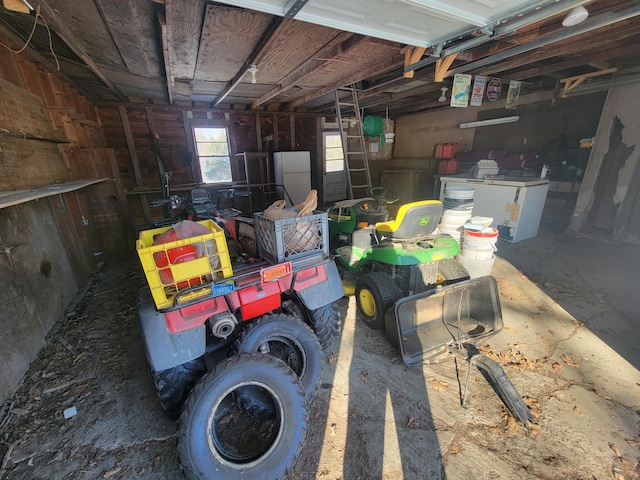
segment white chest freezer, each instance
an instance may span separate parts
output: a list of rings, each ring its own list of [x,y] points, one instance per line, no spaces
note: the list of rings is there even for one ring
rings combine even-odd
[[[499,230],[499,238],[512,242],[517,242],[537,236],[549,186],[549,180],[535,177],[515,177],[502,180],[485,180],[462,177],[441,177],[440,199],[444,200],[444,193],[447,185],[456,186],[462,186],[474,188],[474,199],[473,216],[493,217],[492,226]]]

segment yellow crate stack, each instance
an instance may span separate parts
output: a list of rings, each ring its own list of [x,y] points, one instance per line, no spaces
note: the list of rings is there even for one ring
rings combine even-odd
[[[142,231],[136,243],[136,248],[157,309],[172,306],[174,297],[178,291],[202,282],[230,277],[233,273],[224,232],[213,220],[203,220],[195,223],[205,226],[211,233],[178,240],[153,246],[154,240],[157,236],[169,230],[173,227],[166,227]],[[206,254],[197,258],[174,264],[169,263],[158,265],[158,258],[170,259],[170,250],[187,246],[196,247]],[[206,287],[182,296],[179,301],[183,302],[211,294],[211,289]]]

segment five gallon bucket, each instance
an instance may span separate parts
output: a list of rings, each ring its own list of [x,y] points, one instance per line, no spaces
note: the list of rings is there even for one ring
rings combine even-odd
[[[441,232],[449,235],[456,239],[459,243],[462,243],[462,237],[463,227],[472,216],[474,200],[475,189],[471,187],[457,186],[447,186],[444,191],[443,210],[439,227]]]
[[[488,227],[480,228],[476,225],[467,224],[464,228],[463,242],[461,252],[460,261],[467,269],[471,278],[475,278],[486,275],[490,275],[493,264],[495,260],[496,243],[498,236],[498,230],[494,228]]]

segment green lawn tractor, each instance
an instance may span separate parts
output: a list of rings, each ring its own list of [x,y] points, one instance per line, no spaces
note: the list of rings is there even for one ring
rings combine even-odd
[[[378,187],[369,190],[372,198],[349,200],[336,203],[329,211],[329,225],[330,243],[343,277],[354,280],[358,311],[366,323],[374,329],[384,329],[385,312],[400,298],[426,291],[438,285],[450,284],[469,278],[469,274],[456,258],[460,253],[460,247],[457,241],[449,235],[434,234],[443,211],[442,202],[435,200],[425,200],[410,203],[400,206],[395,219],[390,220],[387,206],[398,200],[398,195],[390,190]]]
[[[354,281],[357,310],[364,322],[374,329],[383,330],[388,340],[399,349],[406,364],[411,365],[437,362],[450,353],[468,361],[467,388],[472,365],[477,366],[489,381],[512,414],[526,425],[533,420],[527,407],[499,364],[479,353],[475,344],[503,330],[503,322],[496,279],[491,276],[470,279],[468,271],[456,260],[461,251],[457,240],[446,234],[436,233],[444,205],[438,200],[422,200],[400,206],[394,219],[390,220],[387,206],[398,200],[396,192],[382,188],[374,188],[369,191],[372,198],[348,200],[336,203],[329,211],[329,232],[331,249],[343,279]]]

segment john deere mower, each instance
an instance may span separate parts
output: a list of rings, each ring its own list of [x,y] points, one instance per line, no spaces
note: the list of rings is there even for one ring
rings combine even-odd
[[[385,336],[401,351],[404,362],[410,365],[436,362],[451,353],[469,361],[469,375],[474,364],[483,372],[514,416],[526,424],[533,420],[528,409],[499,364],[479,353],[474,344],[501,331],[503,323],[496,280],[491,276],[470,279],[468,272],[457,260],[460,250],[459,242],[450,236],[436,232],[443,210],[443,204],[437,200],[423,200],[401,205],[394,219],[390,219],[387,206],[399,200],[396,192],[380,187],[369,190],[370,197],[337,202],[328,212],[330,243],[343,279],[355,281],[355,294],[358,313],[367,325],[375,329],[384,330]]]

